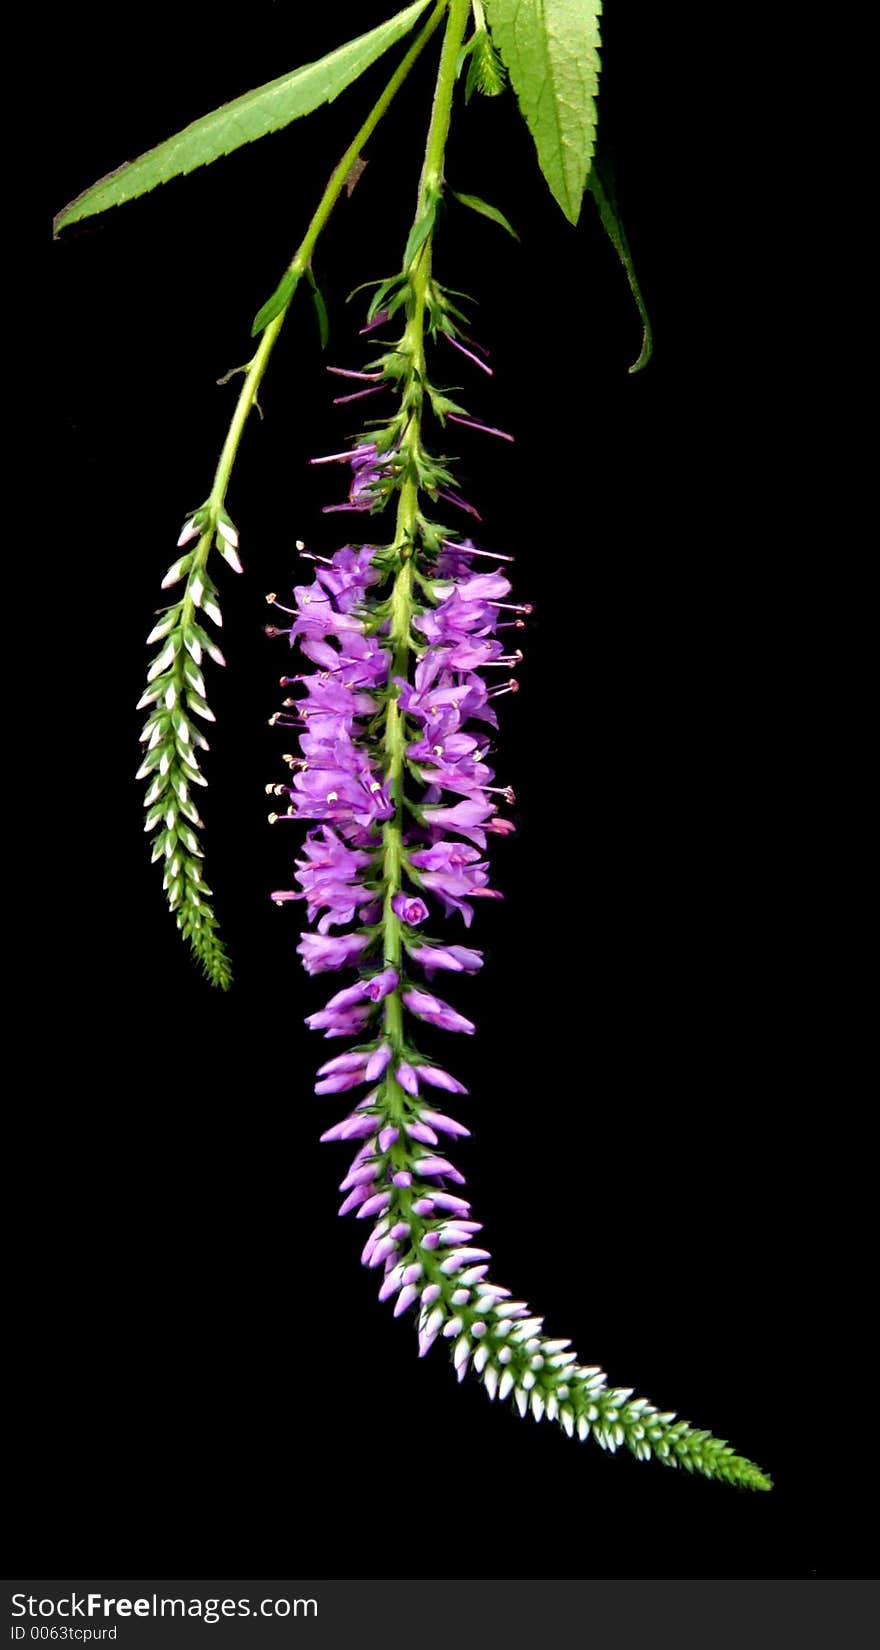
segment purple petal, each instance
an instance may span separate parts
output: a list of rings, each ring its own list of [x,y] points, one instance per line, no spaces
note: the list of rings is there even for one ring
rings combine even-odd
[[[383,1191],[367,1198],[358,1210],[357,1218],[365,1218],[375,1213],[384,1212],[391,1200],[391,1192]]]

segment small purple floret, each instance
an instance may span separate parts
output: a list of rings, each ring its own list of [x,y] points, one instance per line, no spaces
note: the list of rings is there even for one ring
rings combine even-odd
[[[420,898],[400,893],[393,897],[391,904],[394,912],[400,919],[410,925],[416,925],[425,921],[429,915],[427,906]]]

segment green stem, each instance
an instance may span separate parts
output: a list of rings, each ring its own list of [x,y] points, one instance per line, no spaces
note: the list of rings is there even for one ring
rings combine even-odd
[[[353,164],[385,113],[424,48],[429,42],[447,9],[450,0],[438,0],[427,22],[398,66],[332,173],[318,206],[288,269],[298,280],[309,267],[317,241],[347,181]],[[223,507],[231,473],[248,416],[256,402],[257,393],[292,297],[266,328],[256,352],[248,366],[237,404],[218,463],[209,502],[213,516]],[[452,0],[454,7],[460,0]]]
[[[411,622],[413,614],[413,563],[419,519],[418,498],[422,403],[425,378],[425,314],[431,267],[432,232],[427,235],[409,270],[410,299],[401,352],[409,364],[403,395],[409,414],[400,445],[401,480],[394,540],[398,563],[391,600],[391,676],[408,677]],[[401,924],[391,905],[402,884],[404,791],[405,719],[394,691],[387,701],[384,743],[387,762],[386,777],[395,814],[383,826],[383,875],[385,886],[383,929],[385,966],[399,970],[402,952]],[[414,221],[418,224],[430,203],[440,193],[458,58],[470,9],[470,0],[450,0]],[[399,1056],[403,1039],[403,1007],[400,987],[384,999],[385,1036]],[[398,1113],[403,1097],[395,1078],[388,1077],[385,1096],[392,1116]]]
[[[462,44],[470,6],[470,0],[450,0],[449,12],[438,73],[420,188],[419,210],[424,206],[427,188],[432,183],[439,187],[443,174],[443,162],[449,129],[458,55]]]

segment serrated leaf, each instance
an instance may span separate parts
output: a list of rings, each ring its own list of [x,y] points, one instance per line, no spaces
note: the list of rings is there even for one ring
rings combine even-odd
[[[300,277],[298,272],[288,268],[275,290],[259,311],[252,324],[251,337],[255,336],[271,323],[289,304],[293,296]]]
[[[472,37],[465,94],[466,102],[469,102],[475,90],[487,96],[496,96],[503,92],[506,82],[504,67],[494,49],[485,29],[481,29]]]
[[[104,177],[61,211],[55,222],[55,234],[68,225],[146,193],[175,176],[186,174],[260,137],[285,126],[335,98],[409,31],[428,4],[428,0],[417,0],[369,32],[346,43],[316,62],[304,66],[246,93],[197,120],[172,137]]]
[[[631,375],[643,369],[651,359],[653,348],[652,326],[639,284],[624,227],[618,209],[611,176],[602,162],[595,161],[587,184],[596,202],[602,224],[624,267],[630,288],[642,322],[643,330],[642,346],[638,357],[628,370]]]
[[[522,113],[535,143],[542,172],[555,199],[570,222],[577,223],[595,144],[597,119],[596,98],[598,92],[601,0],[484,0],[493,42],[508,72]]]
[[[472,210],[498,224],[508,232],[517,241],[521,238],[501,211],[479,197],[469,194],[455,191],[451,191],[455,199]]]

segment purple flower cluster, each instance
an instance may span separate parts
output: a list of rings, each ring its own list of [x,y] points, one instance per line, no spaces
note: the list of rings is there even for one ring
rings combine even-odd
[[[355,876],[370,859],[346,846],[343,837],[358,845],[370,841],[372,827],[394,813],[376,756],[363,739],[362,720],[376,714],[381,705],[377,695],[387,689],[390,657],[378,638],[366,634],[364,620],[357,615],[368,589],[380,576],[373,567],[371,546],[356,551],[346,546],[328,564],[318,567],[314,582],[294,588],[295,615],[287,633],[318,670],[284,681],[304,688],[304,697],[286,702],[297,716],[278,716],[275,721],[299,728],[300,759],[293,761],[292,786],[274,788],[290,797],[289,815],[328,822],[322,830],[310,834],[299,878],[309,902],[310,921],[317,907],[329,907],[318,928],[323,934],[330,925],[351,922],[354,912]]]
[[[511,790],[494,786],[486,728],[498,725],[493,700],[517,687],[509,672],[522,658],[494,637],[506,611],[529,612],[506,602],[511,584],[501,572],[473,573],[469,565],[475,546],[446,542],[439,556],[432,585],[437,604],[415,615],[414,626],[425,646],[411,681],[390,674],[390,654],[381,629],[372,624],[366,591],[380,580],[373,547],[344,548],[318,569],[313,583],[295,587],[293,617],[287,633],[317,670],[282,680],[300,690],[275,721],[298,729],[300,755],[291,759],[291,784],[273,788],[289,798],[287,817],[322,822],[307,835],[296,878],[301,891],[276,891],[276,902],[304,897],[317,934],[304,934],[299,949],[310,974],[363,960],[375,938],[368,926],[377,919],[384,891],[374,873],[382,839],[377,829],[395,813],[382,766],[381,739],[365,732],[392,695],[407,719],[406,767],[419,789],[418,816],[403,835],[410,888],[394,891],[390,906],[405,927],[408,957],[426,971],[474,972],[482,963],[479,951],[418,938],[414,933],[429,917],[428,895],[447,914],[458,911],[469,927],[475,898],[500,898],[488,885],[487,838],[511,832],[512,822],[498,814],[498,801],[513,802]],[[411,992],[407,1006],[421,1017],[441,1024],[444,1008],[424,992]],[[357,921],[366,926],[356,933],[331,938],[327,930]],[[481,673],[499,667],[508,678],[491,686]],[[456,1029],[471,1025],[455,1015]]]
[[[498,809],[513,793],[496,785],[489,760],[496,698],[517,688],[510,672],[521,659],[496,634],[503,628],[521,628],[524,609],[510,604],[510,581],[500,570],[474,571],[474,561],[486,555],[470,542],[444,541],[426,569],[424,603],[413,611],[417,663],[410,679],[392,672],[386,608],[372,590],[383,578],[381,553],[369,546],[346,547],[318,566],[313,583],[296,587],[288,634],[316,669],[283,680],[296,690],[278,720],[299,730],[290,783],[274,789],[288,797],[287,817],[315,821],[296,864],[297,889],[276,892],[275,901],[305,899],[311,929],[300,937],[299,952],[310,975],[356,966],[358,981],[334,993],[307,1023],[327,1037],[354,1037],[359,1046],[328,1060],[319,1070],[316,1092],[325,1095],[373,1085],[349,1116],[321,1138],[359,1142],[342,1186],[342,1210],[373,1222],[362,1256],[366,1266],[383,1268],[382,1299],[395,1298],[395,1314],[419,1304],[421,1353],[473,1303],[476,1368],[487,1362],[478,1345],[488,1330],[487,1312],[507,1299],[508,1291],[486,1282],[488,1253],[472,1245],[478,1227],[458,1189],[464,1178],[446,1156],[442,1141],[468,1135],[466,1127],[429,1104],[430,1091],[465,1094],[464,1084],[413,1046],[411,1026],[417,1021],[449,1031],[473,1033],[474,1024],[432,989],[437,974],[473,974],[483,965],[480,951],[426,934],[432,913],[459,914],[469,928],[475,899],[501,897],[489,884],[487,838],[513,829]],[[383,716],[392,702],[404,728],[404,780],[409,802],[405,820],[396,808],[383,762]],[[354,453],[355,495],[361,475],[375,476],[375,452],[363,446]],[[397,884],[389,883],[386,826],[399,831]],[[389,916],[400,937],[397,957],[388,961]],[[469,1360],[457,1352],[456,1367],[461,1378]]]
[[[299,731],[299,754],[289,756],[291,783],[272,789],[288,798],[286,817],[312,822],[296,865],[296,889],[276,892],[276,901],[305,900],[309,923],[298,948],[309,975],[354,968],[358,978],[335,992],[307,1021],[327,1038],[351,1038],[355,1044],[320,1066],[315,1093],[325,1096],[366,1089],[345,1118],[323,1132],[322,1141],[351,1142],[357,1149],[340,1184],[341,1210],[369,1223],[361,1261],[382,1277],[378,1295],[399,1315],[415,1310],[420,1356],[441,1336],[449,1340],[458,1379],[472,1368],[491,1399],[512,1399],[521,1414],[557,1421],[566,1433],[613,1451],[624,1445],[639,1459],[649,1458],[765,1488],[765,1476],[722,1442],[608,1382],[600,1367],[580,1365],[568,1341],[545,1336],[542,1319],[489,1277],[490,1252],[479,1245],[462,1174],[446,1154],[450,1144],[470,1131],[434,1104],[438,1093],[466,1095],[465,1085],[412,1042],[415,1024],[472,1034],[474,1024],[433,990],[436,975],[474,974],[483,964],[480,951],[426,933],[436,912],[472,923],[474,899],[501,897],[489,885],[488,838],[513,829],[498,804],[514,800],[488,766],[498,697],[517,688],[511,672],[522,657],[498,633],[522,628],[528,608],[509,602],[510,583],[499,567],[477,572],[478,547],[446,538],[430,554],[422,548],[413,581],[404,557],[368,546],[346,547],[317,565],[313,583],[297,587],[287,632],[314,670],[282,680],[295,690],[278,721]],[[359,510],[382,482],[375,449],[365,442],[355,452],[351,507]],[[390,597],[381,593],[390,576],[396,581]]]

